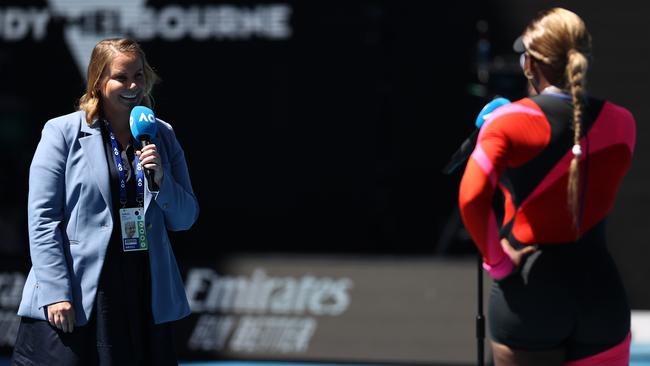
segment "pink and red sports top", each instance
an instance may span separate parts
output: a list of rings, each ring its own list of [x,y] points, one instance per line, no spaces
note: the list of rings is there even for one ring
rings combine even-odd
[[[484,267],[496,280],[505,277],[512,271],[513,263],[501,247],[500,238],[506,237],[517,245],[548,244],[563,244],[573,242],[604,219],[613,206],[620,184],[630,164],[634,149],[636,130],[634,118],[628,110],[612,103],[591,98],[585,99],[582,122],[580,177],[580,203],[579,225],[575,225],[568,205],[567,192],[569,166],[573,156],[571,149],[573,145],[573,107],[569,97],[562,94],[542,94],[503,106],[494,111],[481,128],[476,146],[468,162],[460,185],[459,202],[463,223],[484,257]],[[498,185],[505,197],[503,223],[498,223],[491,204]]]

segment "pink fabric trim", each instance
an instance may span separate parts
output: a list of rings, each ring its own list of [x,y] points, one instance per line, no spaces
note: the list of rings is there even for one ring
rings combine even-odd
[[[493,279],[502,279],[511,273],[514,266],[509,256],[502,249],[498,233],[498,228],[495,215],[493,211],[490,211],[488,218],[487,229],[487,250],[489,258],[497,258],[501,257],[501,259],[496,265],[490,265],[484,262],[483,267],[490,275]]]
[[[626,144],[633,152],[635,139],[635,132],[633,122],[629,113],[624,114],[625,110],[610,103],[606,102],[602,110],[594,124],[587,135],[590,142],[590,147],[588,153],[593,153],[608,147],[620,144]],[[563,176],[567,174],[569,166],[574,156],[569,148],[567,152],[529,196],[522,202],[521,207],[525,207],[527,203],[546,190]],[[586,150],[586,137],[581,138],[581,146]],[[582,159],[584,159],[586,154],[583,154]]]
[[[485,152],[482,148],[480,142],[476,147],[473,153],[472,152],[472,157],[483,171],[487,175],[492,187],[496,187],[497,179],[495,170],[493,165],[489,158]]]
[[[564,366],[625,366],[629,365],[631,337],[631,333],[630,332],[623,341],[617,345],[607,350],[592,356],[574,361],[566,362]]]
[[[489,274],[494,280],[499,280],[504,278],[511,273],[514,266],[509,256],[504,255],[503,259],[497,264],[493,266],[491,266],[483,261],[483,267]]]
[[[479,133],[479,140],[484,130],[496,119],[504,115],[514,113],[521,113],[528,114],[532,116],[543,116],[543,112],[540,110],[520,104],[516,103],[510,103],[512,104],[507,104],[498,108],[491,113],[488,118],[483,124]]]

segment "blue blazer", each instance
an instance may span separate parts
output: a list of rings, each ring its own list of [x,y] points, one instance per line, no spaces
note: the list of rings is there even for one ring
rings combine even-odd
[[[18,315],[40,319],[47,319],[47,304],[70,300],[74,307],[77,326],[87,324],[93,309],[100,274],[113,228],[113,211],[110,186],[110,178],[99,121],[95,121],[91,127],[85,122],[85,112],[80,111],[50,120],[45,125],[30,168],[28,207],[28,226],[32,266],[24,287]],[[183,150],[177,140],[171,126],[163,121],[157,120],[157,137],[153,139],[161,158],[164,176],[159,192],[153,193],[146,189],[144,206],[151,274],[152,313],[155,323],[173,321],[189,315],[190,311],[179,270],[166,231],[188,230],[198,218],[198,203],[192,189]]]

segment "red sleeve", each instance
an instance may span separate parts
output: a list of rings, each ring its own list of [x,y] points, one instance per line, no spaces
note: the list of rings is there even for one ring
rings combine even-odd
[[[550,141],[550,126],[539,108],[529,98],[498,108],[485,123],[480,131],[476,147],[467,164],[459,189],[459,202],[461,214],[464,224],[484,258],[484,267],[493,278],[499,279],[508,275],[512,269],[512,262],[502,249],[499,236],[499,227],[492,206],[493,197],[500,177],[507,166],[518,166],[528,161],[541,152]]]

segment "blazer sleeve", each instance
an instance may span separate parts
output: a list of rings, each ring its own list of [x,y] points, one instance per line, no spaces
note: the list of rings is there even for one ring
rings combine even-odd
[[[163,164],[164,176],[158,193],[155,197],[156,202],[163,212],[165,223],[168,230],[175,231],[188,230],[198,218],[199,210],[198,202],[193,191],[183,149],[177,139],[173,130],[169,124],[163,123],[164,128],[166,129],[164,138],[165,146],[167,151],[169,164]]]
[[[41,139],[37,147],[30,167],[29,180],[28,207],[28,226],[31,260],[38,290],[38,308],[61,301],[72,301],[72,294],[69,270],[64,250],[64,239],[62,233],[62,224],[64,220],[65,182],[65,171],[69,147],[62,132],[55,124],[48,122],[43,129]]]

